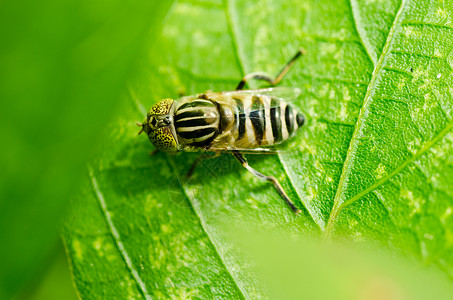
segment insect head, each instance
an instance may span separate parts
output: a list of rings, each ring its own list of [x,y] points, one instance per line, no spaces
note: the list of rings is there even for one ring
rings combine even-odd
[[[139,133],[145,131],[153,145],[161,151],[170,152],[175,152],[179,150],[179,146],[173,121],[173,112],[174,108],[173,105],[174,99],[163,99],[152,106],[147,115],[147,117],[143,123],[136,124],[143,127],[142,128]]]

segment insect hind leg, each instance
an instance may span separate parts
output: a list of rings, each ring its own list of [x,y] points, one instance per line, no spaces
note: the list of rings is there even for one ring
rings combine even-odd
[[[244,87],[247,81],[251,80],[249,79],[263,80],[268,82],[272,85],[276,85],[274,83],[274,79],[272,79],[270,75],[266,73],[262,72],[255,72],[253,73],[247,74],[247,75],[243,77],[236,88],[236,90],[242,90]]]
[[[248,74],[241,79],[243,80],[241,80],[236,88],[236,90],[242,90],[249,79],[263,80],[268,82],[273,86],[277,85],[284,77],[294,64],[297,59],[302,55],[306,53],[304,49],[300,48],[296,54],[289,60],[275,78],[272,78],[269,74],[261,72],[256,72]]]
[[[301,213],[301,210],[296,207],[295,205],[288,196],[276,178],[272,176],[267,176],[250,167],[248,163],[241,153],[235,150],[231,152],[239,162],[249,171],[254,175],[260,179],[263,180],[267,181],[272,182],[275,188],[283,199],[293,212],[297,215]]]

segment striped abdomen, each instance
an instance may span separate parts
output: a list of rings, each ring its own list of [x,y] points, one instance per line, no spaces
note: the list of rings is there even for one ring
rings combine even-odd
[[[209,100],[203,99],[196,99],[189,102],[184,103],[177,108],[174,115],[174,119],[175,129],[178,135],[179,139],[185,146],[202,147],[208,146],[213,139],[218,135],[220,119],[219,116],[219,111],[216,104]]]
[[[277,144],[289,138],[297,129],[303,125],[304,121],[304,117],[299,113],[289,104],[279,98],[265,95],[239,94],[232,95],[237,107],[236,116],[235,114],[237,136],[234,146],[238,148],[251,148]]]

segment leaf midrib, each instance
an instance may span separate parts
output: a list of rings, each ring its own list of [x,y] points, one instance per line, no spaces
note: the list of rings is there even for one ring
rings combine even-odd
[[[373,185],[357,194],[350,199],[340,204],[339,201],[342,191],[341,187],[343,184],[347,175],[347,169],[350,167],[354,148],[358,139],[358,132],[365,118],[366,112],[371,96],[373,84],[378,77],[383,65],[384,60],[388,50],[393,40],[393,36],[402,11],[407,1],[403,0],[394,21],[388,36],[383,50],[375,67],[366,93],[364,102],[361,109],[355,125],[355,129],[350,142],[338,185],[335,193],[334,204],[324,234],[325,236],[329,236],[339,212],[346,206],[354,202],[386,181],[428,150],[434,144],[442,138],[453,126],[453,122],[448,124],[436,137],[427,143],[422,149],[409,159],[399,166],[392,172]],[[150,297],[143,282],[131,263],[129,258],[130,266],[118,243],[121,243],[120,239],[114,235],[115,228],[112,221],[109,216],[107,207],[103,206],[102,202],[97,192],[99,191],[95,177],[90,169],[90,177],[99,202],[110,231],[115,240],[116,245],[132,276],[136,282],[145,298],[150,299]],[[232,12],[232,3],[235,0],[225,0],[225,8],[230,31],[237,60],[238,65],[243,75],[245,74],[245,69],[243,63],[244,59],[233,27],[234,19],[230,15]],[[216,244],[211,238],[204,226],[202,221],[202,217],[197,213],[193,203],[186,193],[185,189],[181,186],[185,196],[191,204],[192,208],[209,240],[233,281],[243,297],[246,298],[238,283],[232,275],[231,271],[227,266],[217,250]],[[315,217],[312,213],[306,206],[294,185],[293,180],[296,180],[288,172],[279,155],[277,156],[293,188],[296,192],[299,198],[299,202],[305,206],[315,224],[319,225],[316,221]],[[373,60],[363,41],[362,44],[371,61]],[[137,105],[143,107],[134,97]],[[133,269],[137,273],[138,279],[133,273]],[[358,33],[361,40],[362,38],[359,32]]]
[[[394,21],[387,37],[386,42],[377,62],[373,58],[368,39],[366,39],[364,32],[360,27],[360,22],[356,19],[359,17],[354,15],[354,10],[356,7],[354,0],[350,0],[350,4],[351,12],[359,39],[362,46],[375,67],[364,98],[364,101],[355,125],[355,129],[350,141],[337,188],[335,193],[334,204],[327,224],[317,218],[314,211],[302,201],[302,198],[294,184],[294,178],[287,172],[287,168],[283,162],[281,156],[277,154],[278,159],[284,170],[293,190],[295,191],[299,199],[299,203],[302,203],[309,213],[312,220],[324,233],[325,236],[329,236],[329,233],[338,213],[344,206],[339,204],[343,184],[346,179],[347,171],[350,167],[353,156],[354,148],[357,144],[359,130],[364,121],[374,85],[382,69],[384,60],[392,42],[396,30],[400,20],[401,14],[405,6],[407,0],[402,0]],[[232,44],[236,59],[237,64],[243,77],[246,73],[243,61],[245,61],[237,35],[237,30],[235,25],[236,21],[232,2],[235,0],[225,0],[225,4],[226,16],[228,24],[228,29],[232,38]],[[347,201],[348,205],[357,200],[362,196],[373,189],[377,186],[373,186],[363,191],[356,196]],[[383,180],[378,183],[382,184]]]
[[[339,213],[345,206],[340,203],[340,198],[343,191],[344,183],[347,179],[348,171],[351,166],[351,161],[355,152],[354,149],[358,144],[359,136],[359,132],[365,120],[374,87],[375,82],[379,76],[388,51],[392,43],[397,26],[399,25],[401,16],[407,0],[402,0],[399,8],[387,37],[386,42],[373,71],[372,76],[365,95],[362,107],[358,116],[354,132],[351,138],[346,157],[340,177],[339,184],[338,184],[334,199],[334,205],[331,211],[323,237],[327,238],[331,236],[334,224],[337,218]],[[362,42],[364,49],[368,54],[372,62],[374,63],[364,42]],[[354,19],[353,5],[351,1],[351,11]],[[363,38],[357,28],[358,35],[362,41]],[[342,204],[346,203],[350,204],[354,202],[347,200]],[[359,198],[352,197],[352,199],[358,200]],[[356,27],[358,27],[357,22]]]
[[[236,0],[225,0],[226,6],[226,16],[228,24],[229,31],[231,35],[233,47],[237,63],[240,70],[241,75],[244,76],[248,73],[245,70],[243,61],[245,61],[244,56],[240,50],[240,44],[236,34],[234,25],[235,21],[234,14],[232,7],[235,6],[231,3]],[[318,223],[314,217],[314,213],[310,209],[310,208],[306,206],[297,192],[297,188],[296,190],[295,187],[292,176],[291,176],[286,172],[286,168],[278,152],[276,156],[280,164],[285,171],[287,177],[291,186],[291,189],[295,191],[298,196],[299,202],[304,206],[306,210],[310,212],[310,216],[314,224],[318,226],[321,230],[324,227]]]
[[[384,61],[388,53],[394,37],[395,32],[398,26],[405,24],[410,24],[429,25],[419,22],[401,22],[400,18],[408,0],[402,0],[401,4],[395,17],[394,21],[387,37],[385,45],[377,62],[367,89],[364,102],[358,117],[355,130],[351,139],[347,154],[334,200],[334,206],[331,212],[324,235],[325,239],[331,237],[335,222],[342,209],[357,201],[387,181],[421,156],[446,135],[453,127],[453,122],[448,123],[446,127],[430,140],[425,143],[416,153],[397,167],[391,172],[367,188],[357,193],[349,199],[345,200],[344,202],[340,202],[342,191],[350,165],[350,161],[353,157],[354,153],[354,149],[358,144],[358,133],[363,123],[366,116],[366,110],[370,103],[374,83],[382,70],[384,65]],[[357,31],[363,46],[371,61],[373,60],[370,50],[365,47],[369,43],[364,41],[362,34],[362,30],[358,28],[359,24],[354,13],[355,0],[350,0],[353,15]]]
[[[343,192],[342,188],[346,179],[350,165],[350,160],[353,159],[354,149],[358,144],[358,133],[363,123],[366,116],[366,111],[372,97],[372,92],[374,84],[384,66],[384,61],[392,43],[397,27],[402,25],[401,16],[407,2],[407,0],[402,0],[401,4],[395,17],[394,21],[387,37],[386,43],[373,72],[365,97],[364,103],[357,120],[357,124],[350,143],[338,186],[334,200],[334,204],[324,234],[324,238],[331,237],[335,222],[342,209],[350,205],[380,186],[398,173],[421,156],[446,135],[453,127],[453,122],[448,123],[443,130],[442,130],[430,140],[425,143],[417,152],[408,159],[402,163],[391,172],[367,188],[357,193],[349,199],[345,200],[344,202],[340,202],[340,198]],[[370,52],[365,49],[368,54]],[[362,44],[365,48],[365,43]]]
[[[327,224],[317,218],[313,210],[302,201],[302,198],[297,189],[294,188],[294,178],[287,171],[287,169],[279,154],[277,154],[278,159],[284,170],[293,190],[295,190],[299,199],[299,203],[303,204],[305,208],[309,213],[311,218],[316,225],[323,231],[325,236],[328,236],[329,229],[332,225],[336,218],[332,218],[332,213],[338,214],[342,207],[338,206],[340,194],[340,188],[345,179],[346,170],[348,169],[350,164],[349,162],[352,158],[351,153],[357,139],[358,130],[363,121],[366,109],[368,105],[373,84],[382,68],[383,62],[390,46],[397,23],[406,2],[406,0],[402,0],[400,7],[387,37],[386,43],[384,47],[377,63],[374,61],[373,56],[366,45],[369,45],[369,41],[365,39],[363,31],[359,28],[359,24],[354,13],[355,6],[353,2],[355,0],[350,0],[351,12],[359,39],[362,46],[375,67],[364,98],[365,99],[356,122],[354,132],[351,138],[338,185],[335,193],[334,204]],[[232,16],[231,2],[235,0],[226,0],[227,6],[227,10],[226,14],[229,25],[229,29],[232,39],[238,65],[243,76],[246,74],[241,53],[238,39],[234,29],[234,24]]]

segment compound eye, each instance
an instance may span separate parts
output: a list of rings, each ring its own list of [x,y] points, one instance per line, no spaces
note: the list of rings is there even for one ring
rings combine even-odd
[[[171,123],[169,117],[167,117],[163,119],[163,122],[167,125],[169,125]]]

